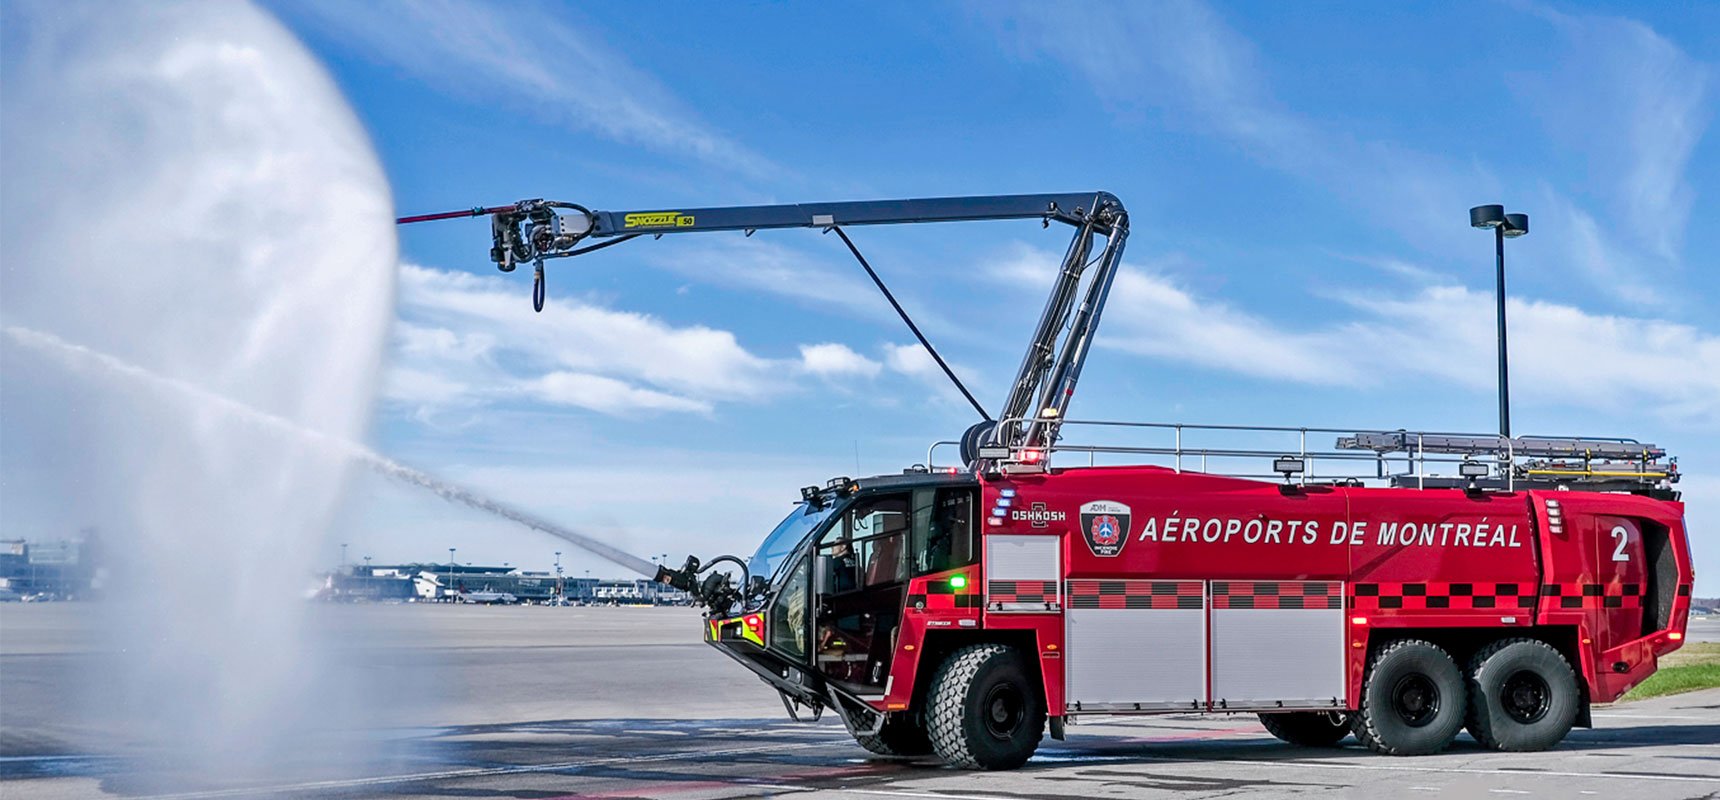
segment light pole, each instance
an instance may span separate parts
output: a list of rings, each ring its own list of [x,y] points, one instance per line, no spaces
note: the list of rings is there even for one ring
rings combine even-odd
[[[565,587],[562,576],[563,570],[560,561],[561,551],[555,551],[555,556],[556,592],[558,597],[565,599]]]
[[[450,556],[447,582],[444,588],[444,596],[452,596],[453,580],[453,573],[455,565],[455,555],[457,548],[451,547],[448,549]]]
[[[342,553],[340,562],[343,567],[348,563],[347,558],[347,553],[348,543],[342,543],[341,546]]]
[[[1481,229],[1493,229],[1496,240],[1496,292],[1498,359],[1498,395],[1501,438],[1510,439],[1507,330],[1506,326],[1505,239],[1523,236],[1529,232],[1528,215],[1519,213],[1507,214],[1502,205],[1493,204],[1473,207],[1470,212],[1472,226]]]

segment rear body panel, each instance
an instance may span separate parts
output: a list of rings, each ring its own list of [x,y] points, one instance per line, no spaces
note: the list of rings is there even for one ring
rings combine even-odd
[[[1150,467],[1076,469],[982,483],[981,506],[992,511],[983,530],[988,554],[996,542],[1014,548],[1025,537],[1056,539],[1056,559],[1031,578],[981,576],[987,589],[977,625],[981,630],[1025,634],[1036,650],[1051,713],[1327,709],[1357,707],[1371,640],[1405,634],[1479,642],[1516,634],[1566,644],[1592,701],[1609,702],[1654,670],[1655,655],[1675,648],[1681,639],[1692,578],[1680,503],[1614,493],[1429,490],[1318,486],[1294,487]],[[1565,507],[1562,535],[1549,534],[1542,495],[1556,495]],[[1664,554],[1649,553],[1658,525]],[[1648,587],[1659,582],[1662,599],[1650,600]],[[1648,602],[1664,605],[1657,619]]]

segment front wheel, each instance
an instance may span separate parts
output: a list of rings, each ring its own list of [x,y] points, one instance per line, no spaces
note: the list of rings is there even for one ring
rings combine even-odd
[[[1469,698],[1468,730],[1480,742],[1491,749],[1509,751],[1535,751],[1548,749],[1561,741],[1570,730],[1579,710],[1580,696],[1574,672],[1560,652],[1544,642],[1530,639],[1510,639],[1496,642],[1481,650],[1471,659],[1468,678]]]
[[[1464,723],[1467,703],[1464,677],[1449,654],[1438,646],[1423,640],[1405,639],[1387,643],[1376,650],[1365,672],[1360,708],[1353,716],[1353,730],[1360,742],[1377,752],[1390,755],[1418,755],[1438,752],[1450,744]]]
[[[1331,747],[1336,745],[1350,733],[1350,721],[1348,715],[1342,712],[1280,712],[1259,714],[1260,721],[1267,731],[1280,740],[1291,744],[1308,747]]]
[[[1033,755],[1042,737],[1047,713],[1041,690],[1016,650],[996,643],[968,646],[954,652],[941,665],[930,687],[927,709],[928,731],[935,752],[950,765],[972,769],[1000,770],[1018,768]]]

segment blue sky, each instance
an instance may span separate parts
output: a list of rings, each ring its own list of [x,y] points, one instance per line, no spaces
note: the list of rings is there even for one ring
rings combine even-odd
[[[1520,432],[1633,436],[1662,443],[1681,457],[1704,593],[1719,593],[1720,329],[1716,324],[1720,154],[1714,139],[1720,11],[1703,5],[1442,4],[1128,4],[1103,11],[1044,4],[861,4],[616,6],[471,3],[351,4],[326,1],[273,7],[326,63],[371,132],[403,214],[547,197],[614,209],[1015,192],[1112,190],[1130,207],[1134,233],[1073,413],[1082,418],[1490,431],[1494,427],[1491,238],[1466,226],[1467,207],[1493,201],[1532,215],[1532,234],[1511,244],[1514,427]],[[399,321],[373,438],[383,451],[648,555],[748,551],[803,484],[923,462],[929,441],[955,436],[972,418],[836,241],[810,231],[645,240],[552,267],[546,313],[531,314],[528,275],[501,276],[487,263],[487,225],[461,221],[403,229]],[[1000,404],[1066,238],[1031,222],[856,230],[855,239],[985,404]],[[375,482],[355,490],[347,522],[354,551],[389,560],[459,558],[546,567],[557,544]],[[572,570],[617,571],[569,552]]]

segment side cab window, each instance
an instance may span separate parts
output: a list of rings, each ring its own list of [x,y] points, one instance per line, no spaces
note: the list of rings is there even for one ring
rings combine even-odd
[[[917,489],[914,496],[914,509],[912,578],[944,572],[977,563],[975,501],[975,491],[971,486]]]

